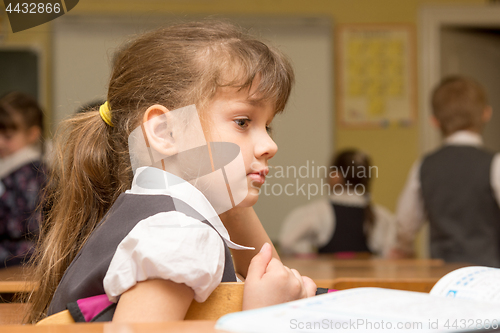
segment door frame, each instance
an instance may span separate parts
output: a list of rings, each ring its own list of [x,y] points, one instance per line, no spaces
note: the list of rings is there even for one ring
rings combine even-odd
[[[0,51],[23,51],[32,52],[36,54],[37,58],[37,68],[38,72],[37,75],[38,95],[32,97],[35,97],[44,110],[49,110],[48,100],[47,96],[49,90],[46,83],[47,81],[47,68],[46,70],[47,59],[46,54],[43,47],[41,43],[35,42],[6,42],[0,45]],[[50,113],[46,111],[46,115]]]
[[[441,29],[443,26],[452,25],[456,27],[500,27],[500,6],[492,4],[491,5],[447,6],[427,6],[422,8],[419,14],[419,47],[420,51],[419,58],[420,75],[419,86],[419,103],[421,112],[419,112],[419,124],[420,150],[422,154],[431,151],[440,145],[441,139],[441,135],[439,131],[431,125],[430,118],[432,114],[429,101],[429,96],[431,91],[441,78],[441,68],[440,64],[441,52],[440,46],[441,40]]]

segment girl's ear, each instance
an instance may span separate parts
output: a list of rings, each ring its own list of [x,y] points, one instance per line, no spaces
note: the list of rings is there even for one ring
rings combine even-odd
[[[172,117],[168,109],[161,105],[156,104],[151,106],[145,111],[143,119],[143,130],[146,137],[146,143],[148,147],[153,149],[164,157],[174,155],[178,153],[178,149],[175,138],[176,135]]]
[[[490,120],[492,116],[493,111],[491,106],[486,106],[484,110],[482,116],[482,120],[484,125],[485,124],[490,121]]]
[[[438,129],[442,128],[441,127],[440,121],[434,116],[431,116],[430,120],[431,122],[431,124],[434,128]]]

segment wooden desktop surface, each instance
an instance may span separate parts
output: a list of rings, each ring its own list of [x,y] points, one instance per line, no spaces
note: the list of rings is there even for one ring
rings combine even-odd
[[[25,291],[30,291],[32,288],[32,284],[26,283],[29,275],[22,266],[14,266],[13,267],[3,268],[0,269],[0,293],[13,293]]]
[[[331,281],[340,278],[366,278],[389,279],[416,279],[437,280],[448,273],[458,268],[468,266],[467,264],[455,263],[445,263],[441,260],[431,259],[418,259],[388,260],[375,258],[365,259],[336,259],[329,255],[320,255],[313,258],[282,257],[281,259],[286,266],[297,269],[303,275],[308,276],[317,282]],[[26,276],[30,276],[20,267],[11,267],[0,269],[0,293],[11,293],[31,290],[32,286],[26,283]]]
[[[0,332],[19,333],[107,333],[121,333],[125,332],[144,333],[168,332],[171,333],[217,333],[225,332],[214,329],[215,321],[178,321],[176,322],[133,324],[96,323],[91,323],[64,325],[48,326],[20,325],[12,325],[0,326]]]
[[[297,269],[302,275],[308,276],[315,280],[329,280],[348,277],[363,278],[396,279],[405,279],[409,278],[416,279],[438,279],[450,272],[456,269],[470,265],[463,263],[445,263],[441,260],[433,259],[417,259],[389,260],[376,258],[368,259],[335,259],[328,255],[320,255],[314,258],[306,258],[284,257],[281,258],[284,264],[289,267]]]
[[[429,286],[447,273],[458,268],[468,266],[467,264],[447,264],[440,260],[400,260],[366,259],[335,259],[327,255],[314,258],[298,258],[282,257],[284,264],[291,268],[297,269],[301,274],[313,278],[319,287],[324,287],[328,288],[336,283],[342,283],[351,287],[366,286],[366,280],[369,287],[374,282],[389,282],[388,288],[423,291],[428,291]],[[55,326],[44,326],[20,325],[0,326],[0,332],[26,333],[51,332],[67,332],[71,333],[90,332],[104,332],[109,333],[127,331],[131,331],[135,333],[164,331],[179,332],[220,332],[214,329],[215,321],[185,321],[181,322],[126,325],[106,324],[79,324]],[[13,292],[16,283],[18,290],[24,291],[26,287],[26,276],[22,269],[18,267],[16,268],[0,269],[0,292]],[[22,310],[23,304],[0,304],[0,320],[1,324],[19,323],[19,317]],[[403,283],[402,287],[398,288],[393,282]],[[334,289],[345,289],[338,287]],[[385,287],[385,285],[375,285]]]

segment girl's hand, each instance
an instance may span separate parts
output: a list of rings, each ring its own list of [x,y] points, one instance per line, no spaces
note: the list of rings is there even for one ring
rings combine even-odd
[[[259,253],[252,258],[245,283],[243,302],[243,310],[253,309],[282,303],[307,297],[314,296],[317,288],[313,280],[305,276],[301,276],[297,270],[286,267],[278,260],[272,257],[272,249],[270,243],[265,243]]]
[[[397,248],[393,248],[388,252],[387,257],[389,259],[395,260],[400,259],[405,259],[414,258],[414,254],[413,253],[405,252]]]

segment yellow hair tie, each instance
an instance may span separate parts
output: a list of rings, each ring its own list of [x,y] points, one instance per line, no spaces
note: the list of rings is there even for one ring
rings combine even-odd
[[[101,117],[104,121],[107,124],[112,127],[114,127],[114,126],[111,120],[111,115],[108,102],[107,100],[105,103],[100,106],[99,111]]]

